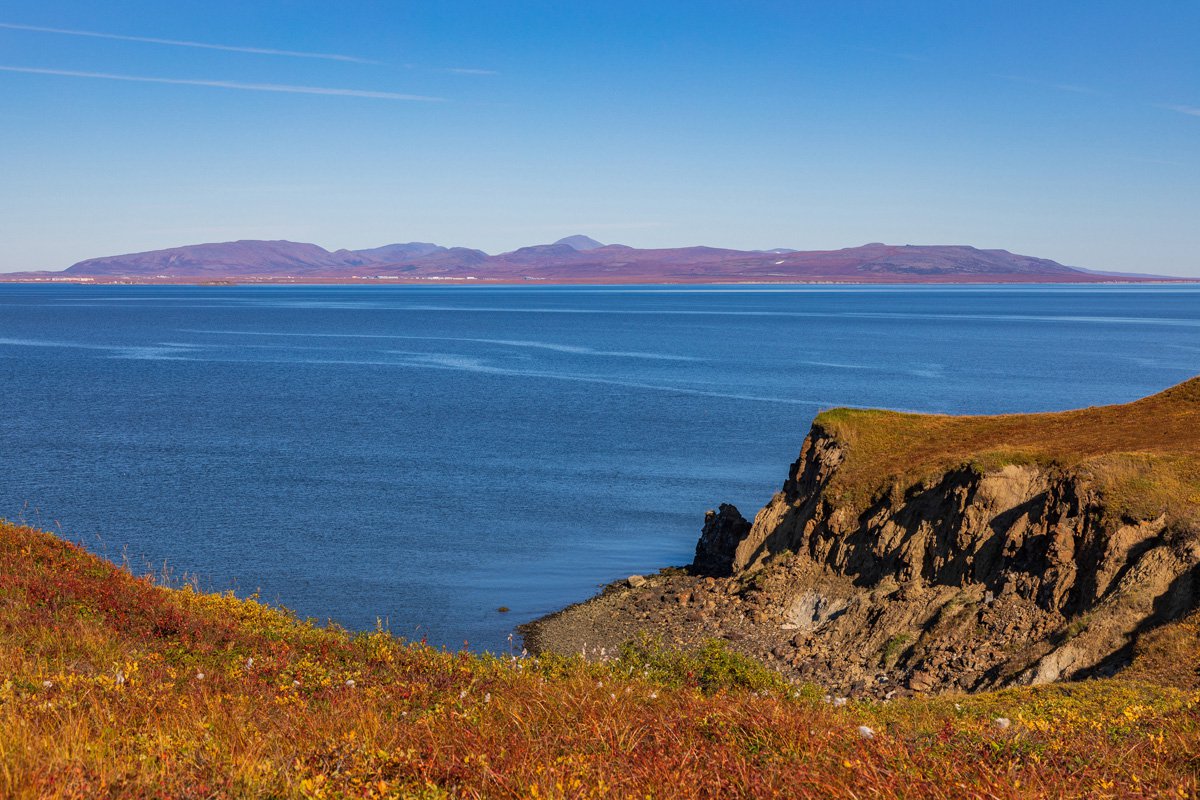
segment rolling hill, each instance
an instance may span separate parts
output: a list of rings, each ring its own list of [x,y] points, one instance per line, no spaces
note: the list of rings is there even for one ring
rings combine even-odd
[[[141,282],[203,280],[286,281],[317,282],[471,280],[513,283],[535,281],[558,283],[727,283],[745,282],[922,283],[1092,283],[1110,281],[1164,280],[1161,276],[1101,272],[1062,265],[1052,260],[963,245],[892,245],[876,243],[836,250],[798,251],[783,248],[751,251],[697,246],[648,250],[600,242],[578,234],[549,244],[533,245],[494,255],[475,249],[418,242],[392,244],[366,249],[329,251],[317,245],[278,240],[250,240],[201,244],[83,260],[60,272],[9,274],[5,280],[89,279],[101,282],[119,280]]]

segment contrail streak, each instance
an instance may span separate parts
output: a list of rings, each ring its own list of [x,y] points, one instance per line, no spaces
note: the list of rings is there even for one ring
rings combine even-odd
[[[60,76],[160,84],[199,86],[251,91],[340,96],[407,101],[444,102],[444,98],[381,91],[260,83],[248,83],[218,80],[184,79],[137,76],[95,72],[11,66],[0,65],[0,71],[17,73]]]
[[[380,62],[354,56],[229,45],[149,37],[132,36],[90,31],[76,30],[8,23],[0,23],[0,28],[36,32],[134,42],[255,54],[289,57],[318,59],[367,64],[379,64]]]

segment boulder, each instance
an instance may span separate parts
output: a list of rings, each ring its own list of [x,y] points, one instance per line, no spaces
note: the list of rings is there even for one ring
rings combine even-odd
[[[725,577],[733,574],[734,556],[738,546],[750,531],[751,526],[734,505],[721,504],[718,510],[706,512],[704,525],[696,549],[692,569],[697,574],[719,577]]]

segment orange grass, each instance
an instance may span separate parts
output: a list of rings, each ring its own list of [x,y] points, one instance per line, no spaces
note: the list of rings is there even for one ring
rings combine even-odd
[[[820,413],[813,424],[844,445],[845,455],[829,490],[852,502],[863,502],[873,493],[895,484],[903,488],[961,465],[985,470],[1009,463],[1038,463],[1081,468],[1093,474],[1122,510],[1139,516],[1200,505],[1200,378],[1196,378],[1130,404],[1096,407],[1058,413],[982,416],[933,415],[839,408]]]
[[[378,633],[356,635],[303,622],[251,599],[159,587],[46,533],[0,522],[0,796],[5,798],[436,797],[910,797],[914,798],[1195,797],[1200,789],[1200,695],[1195,690],[1106,681],[960,697],[834,707],[806,691],[701,693],[684,674],[682,687],[656,682],[627,660],[601,666],[560,659],[512,659],[443,652]],[[1005,730],[992,721],[1002,715],[1013,722]],[[872,727],[874,738],[862,738],[859,725]]]

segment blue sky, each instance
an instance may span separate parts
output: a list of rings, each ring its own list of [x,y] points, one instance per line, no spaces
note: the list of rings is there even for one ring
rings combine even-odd
[[[61,268],[83,258],[205,241],[279,237],[353,249],[412,239],[501,251],[578,232],[629,245],[825,249],[874,242],[995,246],[1089,268],[1200,275],[1200,4],[1192,2],[705,2],[301,2],[60,2],[8,0],[0,8],[0,271]]]

